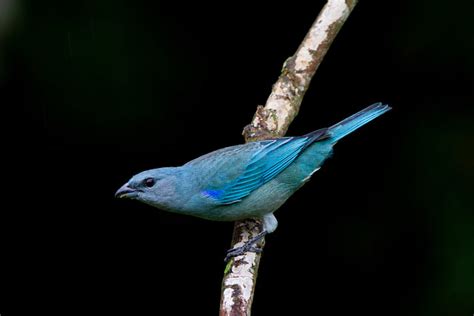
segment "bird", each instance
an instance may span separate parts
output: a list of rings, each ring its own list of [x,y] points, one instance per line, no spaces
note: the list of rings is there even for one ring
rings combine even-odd
[[[246,143],[223,148],[206,154],[177,167],[165,167],[147,170],[135,175],[116,191],[115,197],[137,200],[165,211],[188,215],[215,221],[235,221],[253,218],[261,220],[263,224],[262,232],[242,246],[230,249],[227,253],[226,260],[249,251],[260,252],[260,248],[255,247],[256,243],[267,234],[274,232],[278,225],[274,212],[284,204],[288,198],[304,185],[332,154],[334,145],[343,138],[369,122],[390,110],[390,106],[379,102],[371,105],[331,126],[314,131],[302,136],[283,137]]]

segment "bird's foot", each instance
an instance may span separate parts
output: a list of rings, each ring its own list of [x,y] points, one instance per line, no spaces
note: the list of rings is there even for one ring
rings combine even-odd
[[[260,233],[246,242],[243,246],[238,247],[229,249],[224,260],[226,262],[227,262],[232,258],[238,256],[243,255],[247,252],[251,252],[260,253],[264,250],[255,246],[267,233],[265,230]]]

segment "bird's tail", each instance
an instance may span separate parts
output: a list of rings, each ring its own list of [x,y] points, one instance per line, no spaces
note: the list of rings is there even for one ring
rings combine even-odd
[[[383,114],[392,108],[387,105],[380,103],[375,103],[345,119],[338,123],[328,128],[329,136],[330,134],[329,140],[334,143],[372,120]]]

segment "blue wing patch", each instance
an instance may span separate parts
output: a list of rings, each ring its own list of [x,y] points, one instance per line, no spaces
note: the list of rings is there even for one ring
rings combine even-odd
[[[248,195],[253,191],[274,178],[292,163],[298,156],[306,146],[313,142],[315,138],[309,135],[302,137],[291,137],[278,139],[269,141],[253,155],[243,173],[236,179],[221,189],[210,189],[203,191],[203,195],[212,199],[220,204],[230,204],[238,202]]]
[[[208,197],[213,199],[218,200],[220,199],[224,192],[224,190],[206,190],[202,192],[204,193],[203,194]]]

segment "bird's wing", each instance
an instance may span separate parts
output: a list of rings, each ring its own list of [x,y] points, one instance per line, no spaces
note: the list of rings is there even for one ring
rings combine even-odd
[[[317,140],[326,137],[326,128],[301,137],[288,137],[262,142],[263,145],[254,153],[240,176],[235,179],[221,188],[204,190],[203,194],[220,204],[230,204],[238,202],[248,195],[253,191],[274,178],[292,163],[307,146]]]

